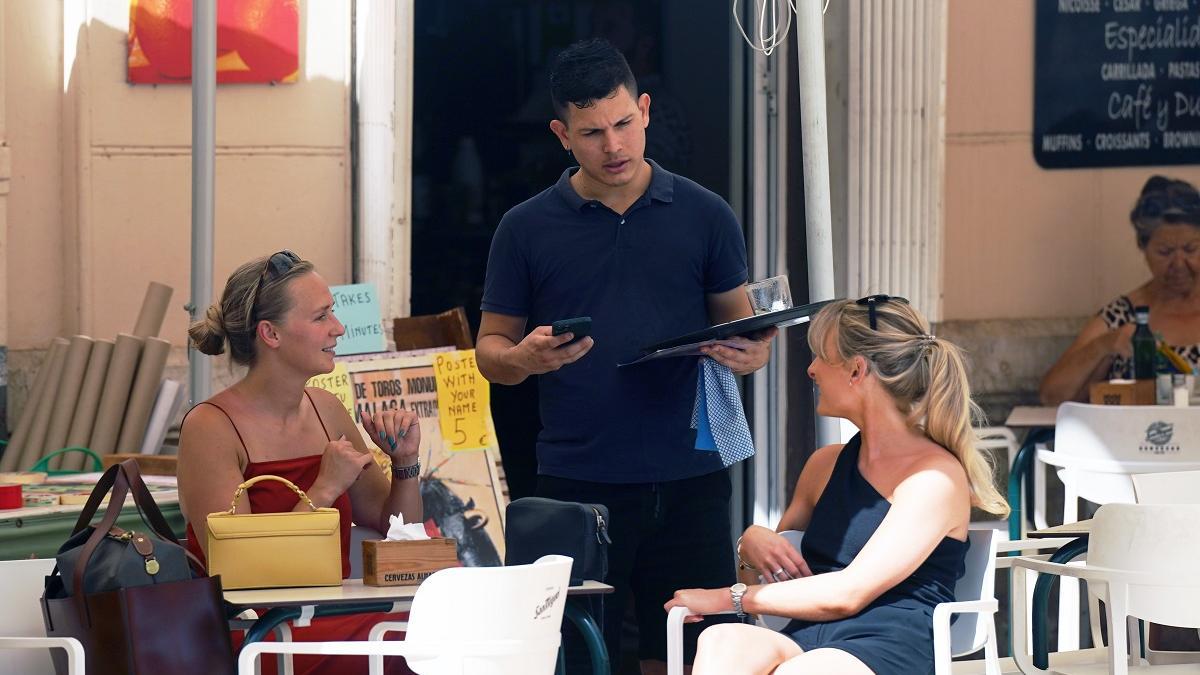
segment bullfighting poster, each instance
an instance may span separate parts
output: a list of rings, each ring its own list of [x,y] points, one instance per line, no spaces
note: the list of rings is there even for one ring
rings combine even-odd
[[[439,382],[437,359],[451,359],[460,369],[465,362],[474,370],[474,350],[464,350],[405,356],[384,355],[380,358],[353,357],[338,360],[339,368],[344,364],[349,376],[356,421],[360,412],[370,414],[380,409],[407,409],[417,413],[421,430],[421,489],[426,527],[429,532],[457,539],[460,562],[467,566],[496,566],[502,563],[504,550],[503,519],[506,502],[496,465],[499,449],[486,399],[478,409],[486,432],[480,439],[486,443],[473,449],[456,450],[443,434],[444,425],[439,410],[460,410],[453,405],[439,404],[439,397],[462,396],[454,390],[461,380]],[[309,381],[310,386],[321,386],[332,379],[319,377]],[[474,420],[465,420],[462,424],[473,425]],[[462,370],[455,372],[461,378]]]

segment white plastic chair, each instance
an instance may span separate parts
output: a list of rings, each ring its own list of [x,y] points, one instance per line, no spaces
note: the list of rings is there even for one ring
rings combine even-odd
[[[1173,471],[1169,472],[1134,474],[1132,478],[1137,504],[1200,504],[1200,471]]]
[[[55,564],[54,559],[0,561],[0,637],[0,664],[0,671],[28,675],[55,674],[48,649],[63,648],[67,653],[68,673],[72,675],[84,673],[85,657],[82,644],[74,638],[46,637],[41,611],[39,607],[46,576],[50,574]]]
[[[244,648],[239,656],[239,674],[251,675],[259,654],[268,653],[404,656],[412,670],[421,675],[445,675],[467,673],[482,675],[550,675],[555,670],[572,559],[566,556],[549,555],[532,564],[503,567],[452,568],[438,571],[422,582],[414,598],[404,641],[391,641],[255,643]]]
[[[1088,560],[1085,564],[1057,564],[1036,558],[1022,557],[1013,559],[1014,598],[1019,606],[1013,611],[1014,635],[1025,635],[1026,608],[1025,603],[1026,570],[1086,580],[1105,603],[1109,644],[1106,650],[1107,664],[1102,668],[1094,664],[1078,666],[1058,664],[1052,672],[1035,667],[1026,649],[1014,649],[1014,661],[1025,674],[1107,672],[1112,674],[1200,672],[1200,664],[1136,665],[1141,661],[1128,653],[1130,634],[1127,628],[1133,617],[1164,624],[1200,628],[1200,569],[1195,565],[1200,553],[1200,539],[1195,536],[1195,524],[1200,518],[1200,505],[1109,504],[1101,506],[1092,520]]]
[[[939,604],[934,611],[934,650],[936,675],[951,675],[951,657],[974,653],[982,648],[985,652],[985,672],[989,675],[1000,675],[993,616],[997,609],[997,602],[994,596],[994,584],[997,542],[1001,535],[998,531],[990,528],[970,531],[964,573],[955,585],[955,601]],[[683,621],[692,611],[685,607],[675,607],[669,612],[667,621],[668,675],[683,675]],[[761,622],[777,631],[791,619],[773,617]],[[975,613],[975,621],[950,621],[953,614]]]
[[[1200,504],[1200,471],[1176,471],[1172,472],[1136,474],[1132,476],[1137,503],[1142,504]],[[1147,639],[1146,657],[1151,664],[1168,663],[1192,663],[1200,660],[1200,652],[1190,651],[1173,651],[1152,649]]]
[[[1078,521],[1078,498],[1100,505],[1114,503],[1135,503],[1135,496],[1131,475],[1143,473],[1192,470],[1200,469],[1200,408],[1159,406],[1116,406],[1064,403],[1058,408],[1053,450],[1038,450],[1037,461],[1055,468],[1064,488],[1063,524]],[[1077,580],[1064,578],[1060,584],[1059,623],[1059,651],[1078,650],[1079,587]],[[1093,602],[1091,615],[1093,639],[1099,639],[1099,619]],[[1035,474],[1041,473],[1035,463]]]

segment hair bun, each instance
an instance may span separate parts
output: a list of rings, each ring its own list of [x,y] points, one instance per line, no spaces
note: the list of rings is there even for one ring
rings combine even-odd
[[[218,303],[213,303],[207,310],[204,318],[194,323],[189,327],[188,335],[196,349],[202,353],[210,355],[218,355],[224,352],[224,344],[226,340],[226,333],[223,313]]]

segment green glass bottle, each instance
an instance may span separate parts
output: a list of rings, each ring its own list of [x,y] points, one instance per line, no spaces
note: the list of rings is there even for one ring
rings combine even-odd
[[[1154,379],[1156,375],[1156,360],[1157,346],[1155,337],[1149,328],[1149,308],[1145,306],[1135,307],[1136,327],[1132,337],[1134,379]]]

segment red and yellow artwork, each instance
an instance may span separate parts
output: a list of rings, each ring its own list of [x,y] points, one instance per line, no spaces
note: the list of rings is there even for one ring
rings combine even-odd
[[[293,83],[297,81],[299,64],[299,0],[217,0],[217,83]],[[191,78],[191,54],[192,0],[130,0],[130,19],[128,37],[127,82],[137,84],[188,83]]]

